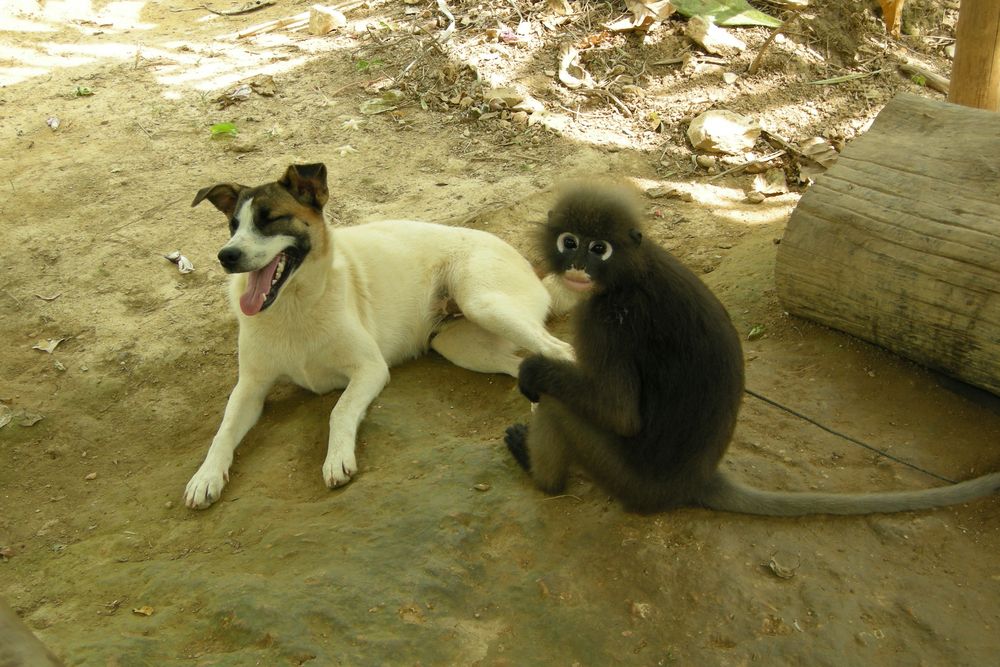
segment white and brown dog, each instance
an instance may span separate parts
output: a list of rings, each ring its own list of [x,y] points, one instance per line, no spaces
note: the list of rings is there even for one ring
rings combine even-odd
[[[389,367],[424,353],[430,347],[455,364],[479,372],[517,374],[520,350],[558,358],[573,358],[572,347],[549,334],[544,326],[550,307],[551,293],[516,249],[486,232],[413,221],[386,221],[333,230],[328,227],[321,212],[328,198],[325,165],[291,165],[279,181],[254,187],[223,183],[199,190],[192,206],[206,199],[227,216],[232,237],[217,254],[222,265],[231,275],[231,298],[239,319],[239,376],[205,460],[186,487],[185,504],[192,508],[206,508],[218,499],[227,480],[235,448],[260,416],[266,395],[275,382],[283,377],[316,393],[344,389],[331,414],[327,456],[321,473],[330,488],[348,483],[358,470],[355,455],[356,432],[368,407],[389,381]],[[463,317],[449,317],[457,306]]]

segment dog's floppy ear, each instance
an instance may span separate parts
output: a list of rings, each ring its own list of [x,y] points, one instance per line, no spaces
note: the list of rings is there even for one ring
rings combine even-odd
[[[236,203],[240,193],[247,187],[237,184],[231,184],[221,183],[201,189],[197,194],[191,205],[195,206],[207,198],[214,206],[228,217],[232,217],[235,212]]]
[[[277,182],[283,187],[301,203],[316,209],[322,209],[328,200],[327,173],[325,165],[320,163],[300,165],[290,165],[283,177]]]

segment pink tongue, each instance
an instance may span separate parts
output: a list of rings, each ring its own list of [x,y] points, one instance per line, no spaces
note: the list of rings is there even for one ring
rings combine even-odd
[[[248,316],[253,316],[260,311],[266,298],[281,255],[280,253],[272,262],[263,268],[249,273],[246,291],[240,298],[241,311]]]

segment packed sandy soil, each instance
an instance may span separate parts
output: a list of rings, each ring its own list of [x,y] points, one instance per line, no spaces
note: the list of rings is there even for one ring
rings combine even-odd
[[[909,2],[902,39],[889,39],[866,2],[829,2],[770,48],[756,76],[743,74],[769,32],[762,28],[733,29],[751,48],[721,63],[689,58],[682,16],[654,27],[645,39],[604,33],[599,23],[624,15],[624,6],[578,4],[571,21],[544,25],[546,2],[449,3],[459,27],[441,48],[431,44],[447,22],[432,2],[371,4],[348,11],[352,26],[323,37],[285,28],[247,40],[232,37],[240,29],[307,10],[312,1],[283,0],[253,13],[222,17],[191,0],[96,2],[15,0],[0,21],[0,338],[0,415],[11,418],[0,432],[0,596],[69,665],[849,665],[988,665],[1000,652],[1000,498],[938,511],[854,518],[770,519],[688,509],[651,516],[631,515],[583,476],[574,477],[565,497],[547,498],[534,489],[503,447],[502,430],[528,414],[511,378],[464,372],[433,354],[398,367],[359,431],[360,472],[350,486],[330,492],[321,481],[328,413],[339,397],[279,386],[239,451],[223,499],[205,512],[185,509],[180,495],[214,435],[236,375],[236,323],[225,302],[226,279],[214,256],[227,237],[226,220],[210,206],[188,207],[197,189],[223,180],[255,184],[275,179],[290,162],[326,162],[331,175],[330,223],[350,225],[387,217],[417,218],[490,230],[531,256],[530,232],[551,202],[551,188],[565,177],[595,174],[630,178],[646,190],[651,235],[700,273],[729,309],[745,340],[749,387],[775,401],[934,474],[958,480],[1000,468],[998,400],[846,336],[784,315],[772,284],[776,244],[803,188],[790,156],[775,158],[792,180],[792,190],[755,205],[745,201],[753,176],[739,172],[719,178],[695,164],[684,131],[690,117],[711,107],[754,116],[767,130],[793,143],[824,134],[838,146],[858,135],[896,91],[938,95],[897,74],[893,60],[906,53],[946,76],[955,11],[927,2]],[[748,396],[726,467],[762,488],[843,490],[923,488],[940,481],[820,429],[787,412]],[[610,94],[570,91],[554,77],[563,41],[593,47],[586,67]],[[544,107],[531,122],[483,99],[482,89],[500,85],[532,94]],[[218,96],[263,73],[272,76],[246,99],[221,109]],[[386,113],[363,114],[360,107],[389,89],[402,91]],[[196,268],[185,275],[162,256],[178,249]],[[870,75],[839,84],[811,85],[807,82],[860,72]],[[210,127],[234,122],[240,134],[213,138]]]

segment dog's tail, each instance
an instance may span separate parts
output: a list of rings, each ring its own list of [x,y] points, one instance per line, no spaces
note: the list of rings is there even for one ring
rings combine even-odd
[[[549,312],[550,316],[557,317],[566,314],[580,302],[583,298],[582,293],[571,290],[565,286],[557,274],[551,273],[542,277],[542,282],[549,293],[551,299]]]

